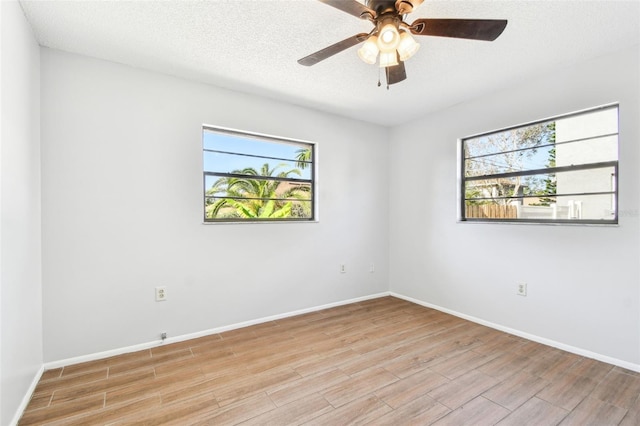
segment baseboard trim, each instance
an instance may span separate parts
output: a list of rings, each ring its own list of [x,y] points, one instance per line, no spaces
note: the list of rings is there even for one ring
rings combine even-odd
[[[43,371],[106,358],[123,354],[156,347],[224,332],[259,324],[331,308],[392,295],[389,291],[370,295],[322,305],[256,319],[233,324],[196,332],[168,338],[164,341],[158,340],[96,353],[44,363]],[[32,394],[29,393],[27,399]]]
[[[392,292],[390,292],[390,295],[416,304],[430,308],[485,326],[514,335],[568,352],[614,365],[640,373],[640,365],[604,355],[542,337],[511,328],[462,313],[417,299]]]
[[[42,365],[37,372],[34,377],[26,393],[16,411],[13,418],[10,423],[10,426],[16,426],[23,414],[26,409],[37,386],[45,370],[44,364]]]
[[[35,376],[12,421],[11,426],[17,425],[28,404],[33,393],[43,373],[47,370],[85,362],[97,360],[113,356],[201,337],[281,319],[368,300],[384,297],[391,296],[446,313],[482,325],[575,354],[621,367],[636,372],[640,372],[640,365],[621,360],[518,330],[514,329],[440,306],[394,292],[389,291],[331,303],[289,312],[242,322],[169,338],[164,341],[154,341],[126,347],[45,363],[43,365]]]

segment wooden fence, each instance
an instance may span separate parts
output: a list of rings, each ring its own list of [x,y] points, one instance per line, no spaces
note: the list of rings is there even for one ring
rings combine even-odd
[[[485,204],[481,205],[466,205],[466,218],[517,218],[517,213],[516,206],[510,205]]]

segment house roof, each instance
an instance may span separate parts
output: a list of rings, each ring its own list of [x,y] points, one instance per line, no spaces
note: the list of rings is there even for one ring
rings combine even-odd
[[[190,79],[238,91],[259,95],[374,123],[390,126],[508,87],[558,68],[638,45],[640,38],[640,1],[452,1],[428,0],[407,18],[408,23],[419,18],[498,18],[510,21],[504,33],[494,42],[485,42],[420,36],[421,49],[406,64],[408,79],[389,88],[377,87],[379,68],[362,63],[353,47],[312,67],[299,66],[297,59],[357,33],[370,31],[372,25],[315,0],[113,1],[22,1],[21,5],[40,45]]]

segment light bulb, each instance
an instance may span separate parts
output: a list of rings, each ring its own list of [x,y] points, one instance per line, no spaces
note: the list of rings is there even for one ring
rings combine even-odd
[[[397,54],[396,50],[389,52],[380,52],[380,65],[379,63],[380,68],[384,68],[398,65]]]
[[[377,36],[370,36],[364,43],[361,48],[357,51],[358,55],[365,63],[370,64],[375,64],[376,60],[379,50],[377,44]]]
[[[413,56],[418,50],[420,46],[408,32],[404,31],[400,35],[400,40],[397,49],[401,61],[405,61]]]
[[[392,20],[390,21],[383,22],[380,28],[377,41],[380,52],[388,52],[395,51],[400,41],[400,35],[394,21]]]

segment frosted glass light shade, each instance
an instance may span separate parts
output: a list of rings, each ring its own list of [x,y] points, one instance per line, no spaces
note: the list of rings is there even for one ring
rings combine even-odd
[[[400,56],[400,61],[405,61],[413,56],[418,50],[420,46],[408,32],[403,31],[400,35],[400,39],[397,50]]]
[[[388,52],[395,51],[400,41],[400,35],[396,26],[392,23],[387,23],[382,26],[379,32],[377,41],[378,47],[381,52]]]
[[[384,68],[386,67],[398,65],[397,54],[396,50],[389,52],[381,52],[380,55],[380,65],[379,63],[380,68]]]
[[[377,36],[372,36],[366,40],[362,46],[357,52],[361,60],[368,64],[375,64],[379,50],[377,44]]]

